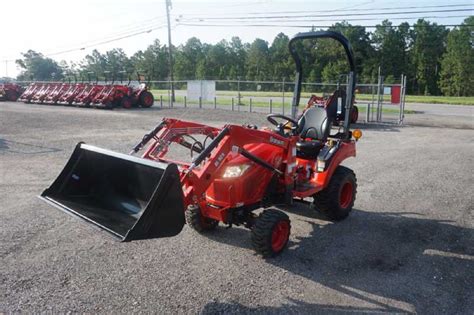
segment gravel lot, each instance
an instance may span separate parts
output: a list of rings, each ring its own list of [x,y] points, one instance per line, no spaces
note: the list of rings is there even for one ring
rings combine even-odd
[[[358,157],[344,163],[356,171],[359,187],[355,208],[348,220],[335,224],[325,221],[316,213],[302,206],[291,209],[292,231],[289,247],[280,257],[265,260],[254,254],[247,230],[239,228],[226,229],[222,227],[204,237],[185,227],[181,234],[173,238],[120,243],[101,232],[55,209],[36,198],[58,175],[77,142],[81,141],[124,153],[164,116],[193,120],[218,125],[228,122],[264,124],[264,115],[216,110],[180,109],[122,110],[108,111],[2,102],[0,108],[0,312],[93,312],[200,313],[204,314],[223,313],[369,313],[472,314],[474,310],[474,257],[473,178],[474,156],[473,117],[417,117],[413,126],[361,126],[365,133],[358,145]],[[444,128],[431,127],[440,121],[447,122]]]

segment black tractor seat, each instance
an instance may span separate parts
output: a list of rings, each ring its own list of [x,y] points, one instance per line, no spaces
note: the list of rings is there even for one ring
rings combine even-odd
[[[303,140],[296,143],[297,155],[298,158],[307,159],[316,159],[321,149],[325,144],[330,132],[332,121],[325,108],[315,106],[306,110],[298,121],[298,132]]]
[[[324,142],[322,142],[318,140],[312,140],[310,141],[300,141],[296,143],[297,155],[298,158],[307,159],[307,160],[316,159],[321,149],[324,145]]]

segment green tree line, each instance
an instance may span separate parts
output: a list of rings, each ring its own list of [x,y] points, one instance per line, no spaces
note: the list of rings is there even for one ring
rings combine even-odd
[[[372,31],[368,31],[365,27],[342,22],[335,24],[328,29],[343,33],[349,40],[353,47],[358,78],[359,83],[376,83],[379,70],[388,84],[399,81],[402,74],[408,75],[407,89],[410,94],[460,96],[474,96],[474,16],[470,16],[459,26],[452,29],[421,19],[412,25],[406,22],[396,26],[386,19]],[[175,80],[204,79],[271,81],[292,80],[294,76],[294,64],[288,50],[289,37],[283,33],[279,33],[271,43],[258,38],[251,43],[244,43],[238,36],[212,44],[203,43],[196,37],[189,38],[186,43],[172,48],[174,57],[173,64]],[[118,48],[103,53],[95,50],[78,63],[58,62],[32,50],[25,53],[17,63],[23,70],[17,79],[22,80],[52,80],[63,79],[73,73],[86,78],[88,73],[94,73],[101,77],[111,73],[134,73],[144,71],[151,80],[167,80],[169,73],[167,54],[169,49],[157,39],[147,49],[138,51],[131,56],[127,56],[123,50]],[[348,68],[342,47],[335,41],[323,39],[316,41],[303,41],[296,46],[302,57],[306,81],[312,82],[335,82]]]

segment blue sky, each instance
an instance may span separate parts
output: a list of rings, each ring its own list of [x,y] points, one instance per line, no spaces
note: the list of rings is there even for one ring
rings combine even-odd
[[[0,76],[15,76],[19,71],[13,61],[6,62],[1,60],[12,60],[21,57],[20,53],[32,49],[46,54],[72,50],[71,52],[50,56],[57,60],[78,61],[95,48],[102,52],[117,47],[123,48],[129,56],[138,50],[143,50],[157,37],[162,43],[167,43],[165,0],[15,0],[2,2],[2,17],[0,21],[2,32],[2,44],[0,50]],[[172,11],[173,26],[172,35],[174,45],[179,45],[192,36],[200,38],[202,42],[215,43],[222,39],[229,39],[233,36],[239,36],[244,42],[250,42],[259,37],[270,42],[280,31],[292,36],[302,29],[282,27],[249,27],[239,26],[240,22],[233,22],[233,27],[203,27],[180,25],[184,21],[201,17],[214,17],[258,16],[258,14],[281,15],[272,12],[307,11],[311,14],[328,14],[328,17],[310,18],[315,19],[313,23],[307,21],[294,24],[304,24],[329,25],[344,18],[331,16],[330,10],[343,9],[345,13],[364,13],[363,9],[373,10],[377,8],[466,4],[474,4],[473,0],[431,1],[385,1],[356,0],[350,1],[335,0],[331,1],[251,0],[222,1],[200,0],[190,1],[174,0]],[[429,20],[444,24],[458,24],[462,22],[462,17],[430,18]],[[426,13],[432,16],[465,16],[474,14],[472,7],[464,12],[434,13]],[[388,16],[382,15],[375,15],[368,21],[352,21],[350,24],[375,25]],[[109,40],[147,30],[151,32],[100,45],[95,44]],[[399,15],[398,18],[406,18],[411,23],[417,19],[408,19],[409,15]],[[223,23],[220,19],[206,23]],[[397,19],[392,22],[397,25],[403,21]],[[415,11],[424,9],[409,9]],[[355,16],[350,18],[362,18]]]

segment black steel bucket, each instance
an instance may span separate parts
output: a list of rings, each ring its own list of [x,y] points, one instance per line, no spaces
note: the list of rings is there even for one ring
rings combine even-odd
[[[62,210],[95,225],[119,238],[123,241],[174,236],[181,232],[185,222],[184,213],[183,194],[178,171],[176,164],[165,164],[115,152],[79,143],[62,172],[52,185],[41,194],[40,198]]]

